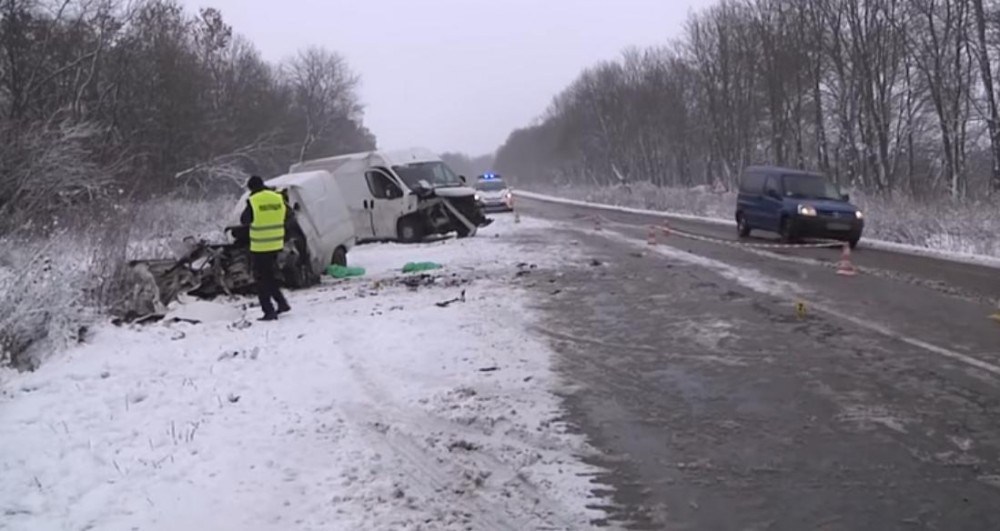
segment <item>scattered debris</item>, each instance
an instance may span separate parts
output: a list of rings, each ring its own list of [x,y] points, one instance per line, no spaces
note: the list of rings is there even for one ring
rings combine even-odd
[[[240,395],[238,395],[230,393],[227,398],[227,400],[231,403],[236,403],[241,399]]]
[[[453,451],[459,449],[470,452],[479,450],[480,446],[474,443],[464,440],[452,441],[448,446],[448,451]]]
[[[252,326],[251,322],[245,319],[241,319],[240,321],[233,323],[227,327],[231,330],[243,330],[248,328]]]
[[[493,372],[499,370],[499,367],[495,366],[492,366],[488,367],[484,367],[479,369],[480,372]]]
[[[436,306],[444,308],[456,302],[466,302],[466,291],[462,289],[461,295],[457,298],[449,300],[436,303]]]
[[[590,263],[591,267],[599,267],[604,265],[605,264],[601,261],[597,259],[592,259]]]
[[[196,324],[227,321],[231,322],[240,320],[243,316],[242,312],[231,306],[215,302],[200,300],[189,301],[183,299],[163,317],[165,321],[181,321]]]
[[[219,355],[216,361],[221,361],[238,357],[240,355],[240,351],[226,351]]]

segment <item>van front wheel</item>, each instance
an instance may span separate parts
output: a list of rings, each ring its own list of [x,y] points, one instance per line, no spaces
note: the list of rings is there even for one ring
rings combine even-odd
[[[334,252],[331,260],[331,264],[340,266],[345,267],[347,266],[347,250],[343,247],[338,247]]]
[[[415,243],[420,241],[423,237],[422,227],[419,219],[413,216],[400,219],[397,224],[397,237],[399,241],[406,243]]]

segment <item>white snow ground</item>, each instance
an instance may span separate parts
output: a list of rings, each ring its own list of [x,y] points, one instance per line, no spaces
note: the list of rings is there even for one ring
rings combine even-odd
[[[572,247],[547,248],[544,257],[511,241],[511,235],[546,229],[540,220],[513,225],[509,216],[497,216],[498,221],[474,238],[411,246],[385,245],[356,247],[349,260],[369,270],[363,279],[325,282],[321,287],[289,294],[293,311],[276,323],[256,323],[259,309],[246,307],[247,299],[229,302],[217,313],[202,303],[194,311],[206,320],[201,324],[177,322],[130,328],[102,327],[87,344],[53,357],[35,373],[16,375],[3,383],[0,408],[0,530],[147,530],[580,529],[603,513],[591,508],[590,477],[599,472],[580,461],[591,449],[556,420],[561,413],[547,347],[525,330],[534,317],[514,279],[519,261],[551,267],[575,258]],[[399,283],[404,262],[427,260],[445,264],[435,285],[412,289]],[[441,309],[436,303],[458,297],[465,288],[466,300]],[[234,322],[225,315],[233,310],[246,317]]]

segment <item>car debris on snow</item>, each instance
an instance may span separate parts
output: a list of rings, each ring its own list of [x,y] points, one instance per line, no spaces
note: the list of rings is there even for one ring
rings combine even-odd
[[[466,291],[462,290],[461,294],[459,297],[452,299],[436,303],[436,306],[443,308],[447,307],[452,304],[458,302],[466,302]]]

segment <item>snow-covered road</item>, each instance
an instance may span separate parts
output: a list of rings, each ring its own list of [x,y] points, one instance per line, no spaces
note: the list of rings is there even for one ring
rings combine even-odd
[[[236,317],[198,324],[178,322],[131,328],[101,327],[86,344],[53,358],[36,373],[17,375],[3,382],[0,415],[0,530],[134,530],[581,529],[601,514],[592,508],[591,477],[598,472],[581,461],[591,449],[560,423],[559,383],[550,370],[550,350],[527,330],[534,317],[517,274],[525,262],[549,269],[576,258],[572,245],[527,248],[517,242],[547,229],[543,221],[531,220],[515,226],[508,215],[498,221],[475,238],[411,246],[381,245],[358,247],[351,255],[352,264],[367,268],[367,276],[290,294],[293,311],[276,323],[258,323],[247,298],[225,303]],[[434,282],[398,272],[410,261],[435,261],[446,267],[433,273]],[[465,300],[441,308],[435,303],[460,297],[465,289]]]

